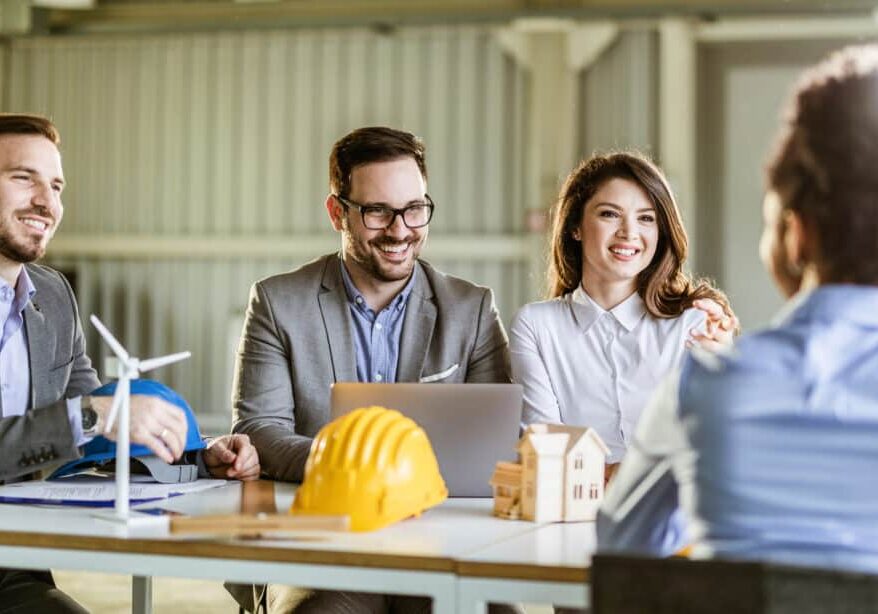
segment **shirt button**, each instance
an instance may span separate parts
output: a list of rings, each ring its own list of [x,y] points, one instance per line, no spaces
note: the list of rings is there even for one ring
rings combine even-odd
[[[381,323],[376,323],[375,326],[376,330],[380,330],[379,331],[383,329],[383,327]]]
[[[379,373],[374,376],[375,381],[377,381],[379,382],[383,380],[383,376]]]
[[[362,305],[363,303],[363,299],[361,296],[357,296],[355,300],[357,304]]]
[[[11,288],[7,287],[3,287],[0,291],[0,299],[4,302],[10,302],[13,297],[13,292]]]

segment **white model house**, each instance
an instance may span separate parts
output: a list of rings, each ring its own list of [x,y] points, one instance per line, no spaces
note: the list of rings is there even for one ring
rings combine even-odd
[[[520,489],[517,501],[512,483],[516,477],[509,463],[499,463],[491,480],[495,496],[495,514],[504,517],[518,517],[539,522],[576,521],[593,520],[603,497],[605,461],[609,450],[594,429],[558,425],[536,424],[528,427],[518,445],[521,460]]]

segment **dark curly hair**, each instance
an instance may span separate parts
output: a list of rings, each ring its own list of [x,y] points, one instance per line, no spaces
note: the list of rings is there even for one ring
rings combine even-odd
[[[842,49],[805,73],[794,90],[774,152],[767,164],[766,186],[777,193],[783,208],[798,213],[815,242],[811,256],[823,283],[845,283],[878,285],[878,259],[874,256],[878,240],[878,105],[878,44]]]

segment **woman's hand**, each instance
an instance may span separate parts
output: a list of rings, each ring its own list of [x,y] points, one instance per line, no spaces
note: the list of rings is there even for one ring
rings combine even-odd
[[[693,302],[693,306],[706,314],[705,328],[703,332],[695,330],[690,331],[690,337],[687,346],[691,348],[696,345],[710,352],[718,352],[732,346],[734,338],[739,326],[739,322],[734,314],[726,313],[721,305],[712,299],[699,299]]]

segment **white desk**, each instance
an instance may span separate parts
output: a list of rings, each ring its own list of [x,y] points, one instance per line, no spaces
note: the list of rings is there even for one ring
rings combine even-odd
[[[458,582],[458,612],[467,614],[484,613],[487,602],[494,601],[544,603],[572,607],[589,607],[590,595],[588,584],[591,557],[597,548],[594,522],[533,525],[534,530],[482,547],[460,558],[456,567]]]
[[[490,515],[490,499],[458,499],[449,501],[421,516],[372,533],[305,533],[285,539],[239,540],[195,540],[169,535],[166,528],[131,529],[95,518],[91,509],[0,505],[0,566],[41,569],[57,568],[131,574],[135,577],[135,612],[148,613],[151,605],[151,576],[166,576],[258,583],[282,583],[321,588],[432,596],[434,613],[475,612],[486,599],[540,601],[578,605],[587,602],[586,564],[587,525],[537,525],[528,522],[499,520]],[[292,486],[264,482],[248,484],[243,497],[241,483],[232,483],[215,490],[169,500],[162,507],[192,514],[287,510],[292,499]],[[576,540],[582,556],[575,558]]]

